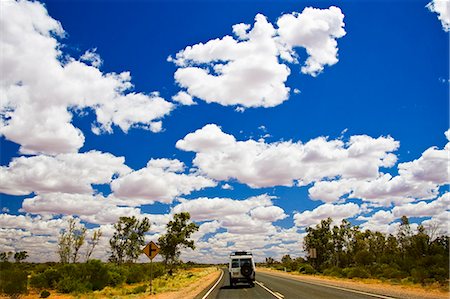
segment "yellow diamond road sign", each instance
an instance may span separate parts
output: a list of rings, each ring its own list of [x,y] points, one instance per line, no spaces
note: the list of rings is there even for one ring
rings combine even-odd
[[[147,244],[143,250],[144,253],[152,260],[158,254],[160,250],[158,246],[152,241],[151,242]]]

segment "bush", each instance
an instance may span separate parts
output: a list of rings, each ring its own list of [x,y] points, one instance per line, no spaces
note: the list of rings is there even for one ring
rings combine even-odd
[[[0,272],[0,286],[1,292],[8,295],[12,298],[16,298],[21,294],[27,293],[27,279],[28,273],[22,270],[18,269],[11,268],[6,270],[2,269]]]
[[[108,271],[109,281],[108,285],[113,286],[117,286],[123,284],[126,280],[128,273],[126,269],[125,268],[114,265],[110,265]]]
[[[316,272],[314,268],[309,264],[305,263],[299,265],[298,272],[305,274],[314,274]]]
[[[407,276],[406,273],[404,273],[397,268],[388,265],[387,264],[385,268],[384,266],[381,274],[384,278],[393,279],[399,279],[403,278]]]
[[[138,286],[132,289],[131,294],[134,294],[145,293],[147,289],[147,285],[140,285],[142,286]]]
[[[323,274],[329,276],[341,277],[343,276],[342,269],[336,266],[329,268],[323,271]]]
[[[41,289],[48,288],[52,289],[56,288],[59,281],[61,280],[62,276],[60,272],[56,269],[52,268],[48,268],[41,273],[33,275],[30,280],[30,285],[35,288]]]
[[[370,276],[370,275],[364,268],[358,267],[353,267],[351,268],[344,268],[342,272],[346,277],[351,279],[354,278],[369,278]]]
[[[429,277],[429,272],[422,268],[415,268],[411,270],[411,275],[414,283],[423,283],[425,279]]]
[[[110,280],[109,272],[107,266],[103,264],[100,260],[90,260],[84,264],[80,264],[81,272],[82,275],[81,278],[84,281],[88,281],[90,286],[90,290],[101,290],[109,284]]]
[[[143,270],[141,265],[137,264],[132,264],[134,265],[129,265],[127,269],[128,271],[126,281],[127,284],[131,284],[141,282],[145,280],[146,278],[146,274],[148,274],[144,271]]]
[[[370,264],[374,261],[373,255],[368,252],[369,251],[361,250],[363,251],[358,251],[354,257],[355,262],[359,265],[366,266]]]
[[[50,292],[46,290],[42,291],[40,294],[40,298],[48,298],[50,296]]]
[[[84,293],[88,292],[91,288],[91,287],[87,282],[83,282],[78,280],[74,280],[74,279],[69,277],[65,277],[60,281],[59,282],[57,286],[57,290],[62,293]]]

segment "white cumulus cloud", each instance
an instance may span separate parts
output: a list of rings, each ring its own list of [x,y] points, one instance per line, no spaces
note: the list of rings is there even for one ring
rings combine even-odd
[[[15,195],[26,195],[33,192],[38,193],[50,193],[54,192],[73,193],[93,193],[92,184],[108,184],[112,181],[114,174],[123,175],[131,171],[124,163],[124,157],[116,157],[108,153],[103,153],[96,151],[79,154],[75,153],[65,154],[61,154],[53,157],[43,155],[28,157],[23,156],[13,159],[8,166],[0,166],[0,192]]]
[[[340,9],[334,6],[328,9],[321,9],[305,8],[302,13],[286,14],[280,17],[277,23],[278,30],[261,14],[256,15],[254,26],[242,23],[232,26],[236,38],[229,35],[187,47],[176,54],[175,58],[169,57],[169,61],[172,61],[179,67],[174,76],[177,83],[191,95],[209,103],[214,102],[223,105],[239,105],[243,107],[271,107],[276,106],[288,99],[290,88],[285,84],[291,71],[286,63],[298,63],[298,58],[294,48],[304,47],[309,55],[301,72],[315,76],[322,71],[325,65],[332,65],[337,63],[337,44],[336,39],[345,35],[343,15]]]
[[[398,163],[398,175],[393,175],[385,173],[379,173],[378,177],[366,178],[341,178],[334,180],[327,180],[316,182],[309,190],[310,197],[315,200],[321,200],[327,202],[333,202],[338,201],[346,195],[352,198],[358,198],[369,202],[374,205],[390,206],[393,203],[399,206],[419,200],[429,200],[438,197],[440,187],[450,184],[449,172],[450,160],[448,153],[450,146],[448,142],[442,150],[436,147],[431,147],[424,151],[419,158],[409,162]],[[448,138],[448,130],[445,134]]]
[[[333,178],[337,176],[344,178],[378,178],[380,167],[392,167],[396,160],[396,156],[390,153],[398,148],[399,143],[391,137],[384,137],[374,138],[364,135],[352,136],[349,142],[345,143],[340,140],[329,140],[324,137],[315,138],[305,143],[289,141],[267,143],[263,140],[256,141],[252,140],[237,141],[234,136],[225,133],[216,124],[209,124],[198,130],[187,135],[176,143],[176,147],[182,150],[196,152],[193,162],[201,172],[214,179],[219,180],[236,179],[254,188],[282,185],[286,186],[299,185],[304,185],[327,178]]]
[[[350,203],[338,205],[328,204],[328,203],[320,206],[310,211],[308,210],[301,213],[294,213],[294,220],[295,224],[299,227],[307,227],[315,225],[320,223],[320,221],[331,217],[335,223],[339,223],[342,219],[352,218],[359,214],[361,211],[360,207],[354,203]]]
[[[156,202],[171,203],[175,197],[189,194],[193,191],[199,190],[208,187],[214,187],[218,184],[212,180],[196,174],[195,173],[187,174],[182,173],[185,167],[183,163],[178,160],[162,159],[151,159],[145,168],[138,170],[114,180],[111,184],[111,188],[116,197],[138,202],[142,204]]]
[[[77,60],[64,54],[61,50],[63,46],[60,41],[65,33],[60,23],[49,16],[44,6],[40,2],[18,1],[2,2],[2,15],[8,16],[0,19],[0,70],[2,74],[0,81],[0,134],[9,140],[21,145],[20,152],[28,154],[44,153],[54,155],[60,153],[75,152],[84,145],[84,134],[72,124],[73,114],[81,110],[94,111],[97,118],[92,130],[96,133],[113,131],[112,125],[120,127],[124,132],[135,126],[151,129],[152,124],[168,114],[175,105],[154,94],[128,92],[133,87],[129,72],[118,73],[104,73],[98,69],[102,60],[95,51],[87,51]]]
[[[432,12],[434,12],[438,14],[438,18],[441,22],[444,31],[449,32],[450,30],[450,1],[448,0],[432,0],[426,7]]]

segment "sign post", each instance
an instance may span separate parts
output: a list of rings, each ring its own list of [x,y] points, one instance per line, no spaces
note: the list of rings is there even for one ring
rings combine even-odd
[[[153,266],[152,261],[154,257],[158,254],[160,250],[158,246],[152,241],[151,242],[147,244],[143,250],[144,253],[149,257],[151,262],[150,261],[151,267],[150,266],[151,273],[150,282],[151,296],[153,293],[153,286],[152,282],[153,278]]]

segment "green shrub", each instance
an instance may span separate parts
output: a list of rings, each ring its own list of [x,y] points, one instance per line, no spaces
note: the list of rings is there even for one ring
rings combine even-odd
[[[354,257],[355,262],[359,265],[361,265],[365,266],[371,264],[374,260],[374,258],[372,254],[365,250],[363,250],[357,252]]]
[[[131,284],[141,282],[145,280],[146,280],[147,273],[142,269],[142,265],[136,264],[130,264],[132,265],[128,265],[128,272],[127,276],[126,281],[127,284]],[[149,274],[151,272],[148,272],[148,276]]]
[[[147,289],[147,285],[140,285],[142,286],[138,286],[132,289],[131,294],[134,294],[145,293]]]
[[[40,298],[48,298],[50,296],[50,292],[46,290],[43,290],[40,294]]]
[[[110,265],[109,269],[108,270],[109,281],[108,285],[113,286],[117,286],[123,284],[126,280],[128,272],[125,268],[114,265]]]
[[[329,276],[341,277],[343,276],[342,269],[336,266],[331,267],[333,268],[329,268],[323,271],[323,274]]]
[[[369,278],[370,276],[370,275],[364,268],[358,267],[353,267],[351,268],[344,268],[342,272],[346,277],[351,279],[354,278]]]
[[[436,283],[436,279],[432,278],[425,278],[423,282],[424,285],[431,285],[435,283]]]
[[[59,282],[57,286],[57,290],[62,293],[84,293],[88,292],[91,288],[91,286],[86,282],[84,282],[67,277],[66,277],[59,281]]]
[[[101,290],[109,284],[110,280],[109,272],[107,266],[99,260],[90,260],[84,264],[79,264],[81,275],[81,280],[89,282],[90,290]]]
[[[298,272],[305,274],[314,274],[316,272],[314,268],[309,264],[305,263],[303,263],[299,265]]]
[[[401,271],[399,269],[397,265],[391,265],[384,264],[379,267],[379,272],[376,276],[379,278],[394,279],[401,279],[406,277],[407,275]]]
[[[415,268],[411,270],[411,275],[414,282],[415,283],[423,283],[425,279],[429,277],[429,274],[427,270],[423,268]]]
[[[0,272],[0,286],[1,292],[8,295],[12,298],[16,298],[21,294],[27,293],[27,279],[28,273],[22,270],[18,269],[11,268],[7,267],[10,268],[6,270],[2,269]]]
[[[47,268],[49,269],[44,270],[44,272],[33,275],[30,280],[30,285],[35,288],[41,289],[48,288],[52,289],[56,288],[57,284],[61,280],[62,276],[60,272],[56,269],[52,268]]]
[[[434,278],[437,281],[442,284],[448,284],[449,275],[448,268],[438,267],[439,266],[429,267],[429,276],[430,278]]]
[[[49,288],[49,286],[43,273],[37,273],[39,274],[32,275],[30,279],[30,286],[34,288],[41,289],[45,288]]]

